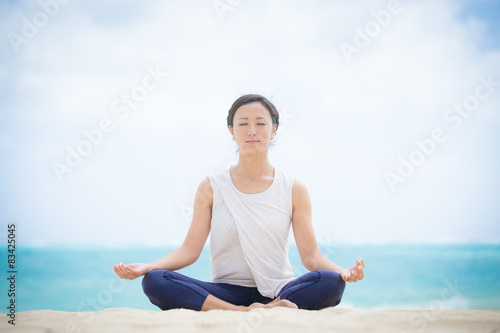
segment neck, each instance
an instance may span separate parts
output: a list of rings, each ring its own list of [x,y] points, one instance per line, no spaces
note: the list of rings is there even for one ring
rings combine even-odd
[[[249,156],[240,154],[239,161],[233,168],[232,166],[233,175],[241,177],[245,177],[250,179],[254,179],[258,177],[267,176],[273,177],[274,173],[274,168],[269,162],[267,154]]]

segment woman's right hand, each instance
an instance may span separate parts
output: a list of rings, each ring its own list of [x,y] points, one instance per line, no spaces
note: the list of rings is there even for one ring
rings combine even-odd
[[[113,265],[113,269],[118,276],[123,279],[133,280],[148,273],[151,269],[150,265],[142,263],[137,263],[125,265],[122,263],[116,264],[118,265]]]

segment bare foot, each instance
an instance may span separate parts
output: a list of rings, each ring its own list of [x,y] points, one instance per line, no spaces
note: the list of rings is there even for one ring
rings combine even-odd
[[[248,308],[248,310],[251,310],[257,308],[265,308],[284,307],[298,309],[297,305],[294,303],[287,300],[280,300],[278,301],[274,301],[268,304],[256,303],[251,304]]]

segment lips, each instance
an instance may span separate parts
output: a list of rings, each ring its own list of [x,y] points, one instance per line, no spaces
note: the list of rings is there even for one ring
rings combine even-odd
[[[245,142],[250,143],[257,143],[261,141],[256,140],[250,140]]]

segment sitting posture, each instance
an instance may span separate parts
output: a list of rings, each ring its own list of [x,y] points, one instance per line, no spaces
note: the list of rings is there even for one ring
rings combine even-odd
[[[204,311],[214,309],[246,311],[258,307],[269,308],[277,306],[315,310],[338,305],[341,300],[346,282],[355,282],[364,278],[364,259],[358,258],[352,267],[345,269],[332,262],[319,251],[311,221],[311,204],[307,189],[304,184],[271,165],[268,159],[268,148],[276,133],[279,123],[279,115],[274,105],[261,95],[243,95],[233,103],[227,118],[228,128],[239,149],[239,161],[236,165],[209,176],[202,181],[195,196],[193,218],[183,245],[153,263],[117,264],[112,267],[120,278],[132,280],[144,275],[142,282],[143,290],[151,302],[163,310],[182,308]],[[199,256],[210,233],[211,283],[188,277],[175,271],[193,264]],[[295,279],[288,255],[288,238],[292,226],[297,248],[303,264],[309,272]]]

